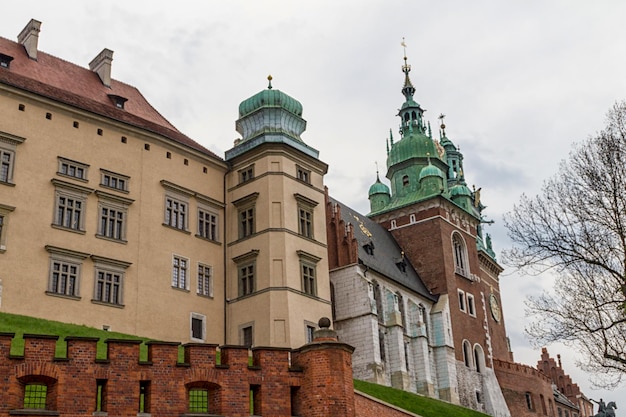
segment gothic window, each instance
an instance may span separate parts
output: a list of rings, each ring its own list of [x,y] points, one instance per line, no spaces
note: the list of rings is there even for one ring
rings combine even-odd
[[[404,186],[408,186],[409,184],[409,179],[408,175],[404,175],[402,178],[402,185]]]
[[[453,251],[455,264],[455,272],[460,275],[466,277],[469,275],[469,271],[467,257],[467,252],[465,243],[462,237],[458,232],[454,232],[452,236]]]
[[[465,340],[464,340],[462,345],[463,349],[463,353],[464,363],[466,367],[472,369],[473,367],[473,358],[471,346],[469,341]]]
[[[484,372],[485,368],[485,363],[484,352],[481,346],[477,344],[474,347],[474,360],[477,373],[478,372]]]
[[[530,392],[526,392],[525,395],[526,405],[528,410],[533,410],[534,408],[533,406],[532,395]]]

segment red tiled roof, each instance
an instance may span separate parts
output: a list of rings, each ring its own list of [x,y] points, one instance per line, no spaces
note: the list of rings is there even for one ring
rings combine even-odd
[[[9,69],[0,68],[0,83],[9,85],[66,104],[82,109],[156,133],[212,157],[222,160],[223,159],[179,131],[155,109],[147,101],[137,88],[116,80],[112,79],[110,88],[103,85],[98,75],[92,71],[40,51],[37,52],[37,61],[31,60],[21,44],[0,37],[0,53],[13,57]],[[110,94],[127,98],[123,109],[117,108],[109,98]]]

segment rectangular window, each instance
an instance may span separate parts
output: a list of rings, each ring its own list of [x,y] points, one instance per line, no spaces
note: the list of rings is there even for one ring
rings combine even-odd
[[[241,329],[241,343],[243,346],[250,347],[253,345],[253,328],[252,326],[248,326]]]
[[[83,199],[69,196],[59,196],[57,202],[57,213],[56,224],[66,228],[78,230],[82,230],[81,226],[84,207],[83,208],[84,203]]]
[[[25,386],[24,403],[24,409],[46,409],[47,387],[45,384],[35,383],[30,383]]]
[[[87,176],[88,170],[89,165],[60,157],[58,159],[58,174],[82,180],[87,180]]]
[[[150,413],[150,381],[140,381],[140,391],[138,409],[138,413]]]
[[[164,223],[169,226],[178,229],[183,230],[187,230],[187,219],[188,205],[186,202],[180,201],[170,197],[166,197],[165,204],[165,218]]]
[[[196,413],[208,413],[208,390],[203,388],[191,388],[189,391],[189,412]]]
[[[239,296],[243,296],[251,294],[255,291],[255,263],[250,263],[243,265],[239,266]]]
[[[24,142],[26,139],[0,131],[0,184],[13,184],[13,177],[15,166],[15,161],[17,146]]]
[[[80,265],[62,261],[52,261],[52,267],[49,292],[56,294],[71,296],[78,296],[78,285]]]
[[[6,150],[0,149],[0,182],[9,183],[11,178],[11,174],[13,165],[13,159],[14,153]]]
[[[198,264],[198,283],[197,294],[202,296],[211,297],[213,296],[213,292],[212,273],[211,267],[203,264]]]
[[[96,379],[96,412],[102,412],[107,411],[107,379]]]
[[[94,300],[105,303],[120,305],[122,304],[122,287],[123,273],[100,270],[96,272],[96,288]]]
[[[124,221],[125,213],[122,211],[117,209],[105,207],[101,207],[100,216],[100,233],[101,235],[112,239],[123,240]]]
[[[302,263],[301,266],[302,288],[303,292],[307,294],[316,295],[316,273],[315,266],[304,263]]]
[[[217,219],[218,219],[217,215],[204,209],[198,209],[198,234],[200,237],[214,241],[218,241],[217,231],[218,233]]]
[[[467,310],[468,314],[475,317],[476,315],[474,299],[474,296],[471,294],[467,293]]]
[[[461,311],[465,312],[467,311],[466,306],[465,296],[465,292],[461,290],[458,290],[458,293],[459,307]]]
[[[296,166],[297,178],[299,180],[310,184],[310,171],[303,168],[299,166]]]
[[[309,238],[313,238],[313,214],[312,210],[302,207],[298,207],[299,219],[299,234]]]
[[[115,173],[105,170],[101,170],[101,186],[119,191],[128,192],[128,185],[130,177],[120,174]]]
[[[254,229],[255,224],[254,219],[254,207],[249,207],[239,211],[239,220],[240,218],[239,227],[239,238],[243,238],[251,235],[254,233]]]
[[[239,171],[239,182],[242,183],[246,182],[254,178],[254,167],[255,166],[251,165]]]
[[[16,208],[11,206],[5,205],[0,203],[0,253],[5,253],[7,246],[7,236],[9,228],[9,221],[10,213]]]
[[[190,326],[191,338],[200,341],[204,341],[205,337],[205,324],[206,316],[196,313],[191,313],[191,319]]]
[[[188,259],[178,256],[173,256],[172,280],[171,284],[173,288],[184,289],[188,289]]]
[[[306,343],[310,343],[313,342],[314,338],[315,326],[309,325],[307,324],[305,328],[306,332],[305,336],[306,342]]]

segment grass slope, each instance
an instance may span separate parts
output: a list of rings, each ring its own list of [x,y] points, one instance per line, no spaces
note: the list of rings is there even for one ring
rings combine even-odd
[[[141,340],[145,341],[149,339],[121,333],[111,332],[85,326],[70,324],[24,316],[5,313],[0,313],[0,332],[16,334],[12,342],[11,355],[22,355],[24,346],[23,334],[36,334],[60,336],[56,346],[56,357],[66,357],[66,344],[63,338],[66,336],[95,337],[99,338],[97,357],[101,359],[106,358],[106,345],[103,340],[110,339],[126,339]],[[145,345],[141,344],[141,351],[143,357],[145,349]]]
[[[354,380],[354,386],[357,390],[403,409],[414,413],[424,417],[440,417],[444,416],[465,417],[490,417],[486,414],[435,399],[422,396],[393,388],[358,380]]]

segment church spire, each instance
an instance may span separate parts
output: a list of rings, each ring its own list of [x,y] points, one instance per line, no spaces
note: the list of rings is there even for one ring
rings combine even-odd
[[[410,80],[409,73],[411,70],[411,66],[407,63],[406,46],[404,36],[401,45],[402,45],[404,49],[404,65],[402,66],[402,70],[405,74],[405,78],[404,85],[402,89],[402,92],[405,97],[407,102],[413,101],[413,97],[415,92],[415,89]]]

